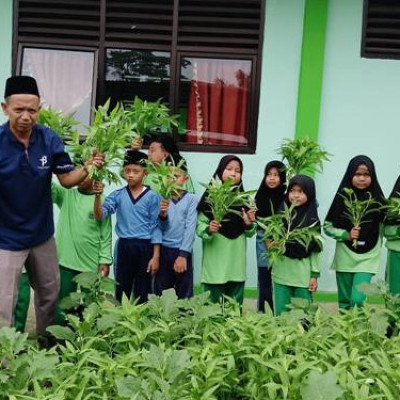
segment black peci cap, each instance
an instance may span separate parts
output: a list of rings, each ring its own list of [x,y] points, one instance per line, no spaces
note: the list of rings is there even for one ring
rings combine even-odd
[[[145,166],[145,162],[148,158],[146,154],[140,151],[128,150],[125,155],[123,166],[130,165],[130,164],[139,165]]]
[[[38,87],[36,81],[33,77],[27,76],[14,76],[7,79],[5,87],[4,98],[8,97],[15,94],[28,94],[35,95],[40,97]]]

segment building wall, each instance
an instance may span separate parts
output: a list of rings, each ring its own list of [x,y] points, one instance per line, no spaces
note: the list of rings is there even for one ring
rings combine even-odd
[[[12,8],[13,0],[0,0],[0,68],[0,94],[2,99],[4,91],[4,84],[7,77],[11,75],[12,47]],[[0,123],[5,121],[4,115],[0,112]]]
[[[321,145],[334,155],[332,161],[326,164],[324,172],[316,176],[320,217],[324,218],[349,159],[356,154],[366,153],[374,159],[383,189],[388,194],[400,169],[396,164],[396,137],[400,122],[399,104],[400,82],[400,61],[362,59],[360,55],[362,7],[363,0],[329,0],[319,138]],[[245,190],[255,189],[259,186],[265,164],[270,160],[277,157],[275,150],[284,138],[293,138],[296,127],[296,116],[305,0],[267,0],[259,118],[257,150],[255,155],[243,155]],[[12,0],[0,0],[0,93],[3,92],[5,79],[11,73]],[[203,192],[199,182],[208,182],[222,154],[185,152],[198,195]],[[324,254],[324,268],[320,284],[321,290],[336,290],[334,276],[328,269],[333,256],[334,246],[333,240],[327,239]],[[255,243],[253,239],[248,241],[248,287],[256,287],[256,268]],[[201,260],[201,242],[196,239],[195,250],[196,279],[198,279]],[[1,115],[0,122],[5,120]]]
[[[389,194],[400,171],[399,154],[400,108],[400,60],[366,59],[360,57],[360,49],[362,26],[363,0],[331,0],[329,4],[323,87],[322,94],[319,143],[334,155],[331,162],[326,164],[323,174],[317,176],[317,188],[320,205],[320,215],[325,216],[348,163],[353,156],[365,153],[375,161],[378,177],[385,194]],[[320,288],[326,290],[337,290],[333,274],[327,270],[333,257],[334,241],[327,238],[324,262],[324,268]],[[382,267],[385,263],[386,252],[382,254]],[[378,278],[383,279],[383,267]]]

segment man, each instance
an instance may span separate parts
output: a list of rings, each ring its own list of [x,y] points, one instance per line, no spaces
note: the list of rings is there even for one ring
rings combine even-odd
[[[0,325],[12,326],[22,269],[25,264],[31,285],[35,291],[36,324],[38,336],[46,335],[46,328],[54,323],[59,287],[59,273],[56,249],[53,236],[54,230],[51,188],[52,173],[56,174],[61,186],[68,188],[75,186],[87,177],[89,165],[102,166],[104,157],[100,155],[93,157],[81,168],[75,169],[68,154],[64,150],[62,140],[52,130],[36,124],[40,105],[39,91],[35,80],[27,76],[10,77],[6,82],[4,101],[1,106],[9,121],[0,127]]]

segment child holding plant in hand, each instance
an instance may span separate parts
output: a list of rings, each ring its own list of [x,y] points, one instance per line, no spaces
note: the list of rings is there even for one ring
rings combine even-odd
[[[301,298],[311,302],[312,298],[311,293],[317,290],[318,282],[317,280],[320,274],[320,268],[319,255],[322,250],[322,245],[313,239],[307,246],[295,241],[289,241],[285,243],[285,251],[282,257],[277,258],[272,265],[272,276],[274,295],[275,314],[278,315],[287,310],[292,298]],[[285,198],[285,204],[289,207],[293,207],[292,211],[292,218],[290,221],[290,230],[292,231],[309,227],[312,229],[320,230],[320,223],[317,211],[317,206],[315,186],[314,182],[310,177],[303,175],[297,175],[290,180]],[[268,249],[274,246],[274,241],[267,244]]]
[[[151,291],[151,276],[157,273],[159,266],[161,235],[158,225],[158,217],[160,205],[160,199],[158,195],[142,184],[143,179],[146,175],[144,162],[147,158],[146,154],[136,151],[127,151],[123,166],[123,175],[127,182],[127,186],[111,193],[102,206],[100,196],[96,196],[94,207],[94,215],[97,220],[103,219],[112,214],[116,213],[116,232],[119,238],[117,246],[115,271],[116,289],[116,298],[120,302],[124,293],[130,299],[133,290],[134,297],[138,299],[138,303],[143,303],[147,301],[148,295]],[[103,192],[103,185],[96,181],[94,189],[98,195]]]
[[[177,160],[178,167],[173,167],[175,178],[175,184],[183,188],[174,195],[171,200],[162,200],[160,205],[159,226],[162,232],[162,240],[160,262],[160,268],[155,278],[155,293],[161,295],[163,290],[174,288],[179,299],[193,297],[193,277],[192,254],[197,218],[197,201],[194,195],[187,192],[184,188],[188,178],[186,162]]]
[[[246,238],[253,236],[256,230],[255,217],[255,210],[246,210],[245,204],[234,206],[219,222],[215,219],[208,201],[208,194],[207,189],[201,199],[197,208],[199,215],[197,225],[197,234],[203,241],[203,254],[201,280],[204,290],[210,292],[210,300],[215,303],[220,302],[223,295],[234,298],[239,304],[243,304],[244,286],[246,278]],[[234,155],[227,155],[222,158],[213,176],[223,182],[232,181],[236,191],[243,192],[242,176],[243,170],[242,161]]]
[[[361,306],[365,299],[365,294],[358,290],[358,285],[362,283],[369,283],[379,269],[382,240],[382,232],[383,212],[381,208],[385,201],[384,196],[376,176],[375,167],[371,159],[362,155],[353,158],[349,164],[329,210],[324,225],[324,232],[336,240],[336,248],[333,263],[331,268],[335,270],[338,289],[338,300],[340,309],[349,309],[355,306]]]
[[[285,165],[280,161],[275,160],[268,163],[265,168],[264,175],[259,188],[255,197],[257,209],[257,217],[265,218],[270,216],[274,213],[278,211],[284,199],[286,188],[286,174]],[[273,305],[271,271],[271,267],[268,260],[267,251],[263,237],[263,229],[257,229],[256,244],[257,263],[258,273],[258,298],[257,307],[259,312],[265,312],[265,302],[269,303],[269,307],[273,310]]]

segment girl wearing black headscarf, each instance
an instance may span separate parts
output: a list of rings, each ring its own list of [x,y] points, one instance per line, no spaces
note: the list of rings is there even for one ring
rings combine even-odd
[[[358,290],[358,284],[363,283],[369,283],[379,269],[382,238],[382,231],[383,213],[380,208],[385,202],[384,196],[376,176],[375,166],[369,157],[361,155],[353,158],[349,164],[329,210],[324,225],[324,232],[337,241],[333,263],[331,268],[335,270],[338,289],[339,308],[346,309],[362,305],[366,296]],[[359,227],[354,227],[345,214],[347,210],[343,198],[345,188],[352,189],[357,199],[361,201],[366,200],[371,196],[375,202],[369,206],[369,211],[365,219]]]
[[[390,293],[394,295],[400,295],[400,217],[395,218],[387,216],[385,223],[384,234],[386,238],[386,246],[388,250],[386,270],[386,280],[389,286]],[[399,176],[394,186],[389,198],[400,199],[400,176]]]
[[[280,161],[274,160],[267,164],[264,171],[264,175],[259,188],[255,197],[257,209],[257,217],[265,218],[270,216],[277,211],[278,211],[284,199],[286,188],[286,174],[285,165]],[[272,311],[273,309],[272,285],[271,274],[271,269],[268,262],[267,253],[267,249],[263,240],[263,231],[258,228],[256,239],[256,247],[258,278],[258,301],[257,303],[258,311],[265,312],[265,302],[267,302]]]
[[[210,300],[215,303],[219,302],[224,295],[235,299],[239,304],[243,304],[244,290],[244,285],[246,278],[246,238],[254,235],[256,230],[255,217],[255,210],[247,210],[239,205],[235,210],[242,213],[242,217],[234,213],[229,213],[225,216],[223,221],[216,221],[207,202],[207,190],[203,195],[198,205],[198,213],[197,234],[203,241],[203,252],[201,282],[205,291],[210,291]],[[239,191],[243,191],[242,177],[243,167],[242,161],[233,154],[222,157],[213,177],[225,181],[231,178]]]
[[[302,298],[310,302],[313,299],[311,293],[317,290],[317,279],[320,274],[320,268],[319,255],[322,249],[318,243],[311,242],[307,249],[302,245],[294,242],[292,243],[286,243],[286,250],[284,256],[276,261],[272,267],[272,278],[274,290],[274,298],[275,314],[280,315],[290,303],[292,298]],[[317,206],[315,186],[313,179],[304,175],[298,175],[290,180],[285,198],[285,202],[288,207],[294,205],[294,213],[291,225],[291,230],[295,229],[309,227],[320,229],[320,223],[317,211]]]

